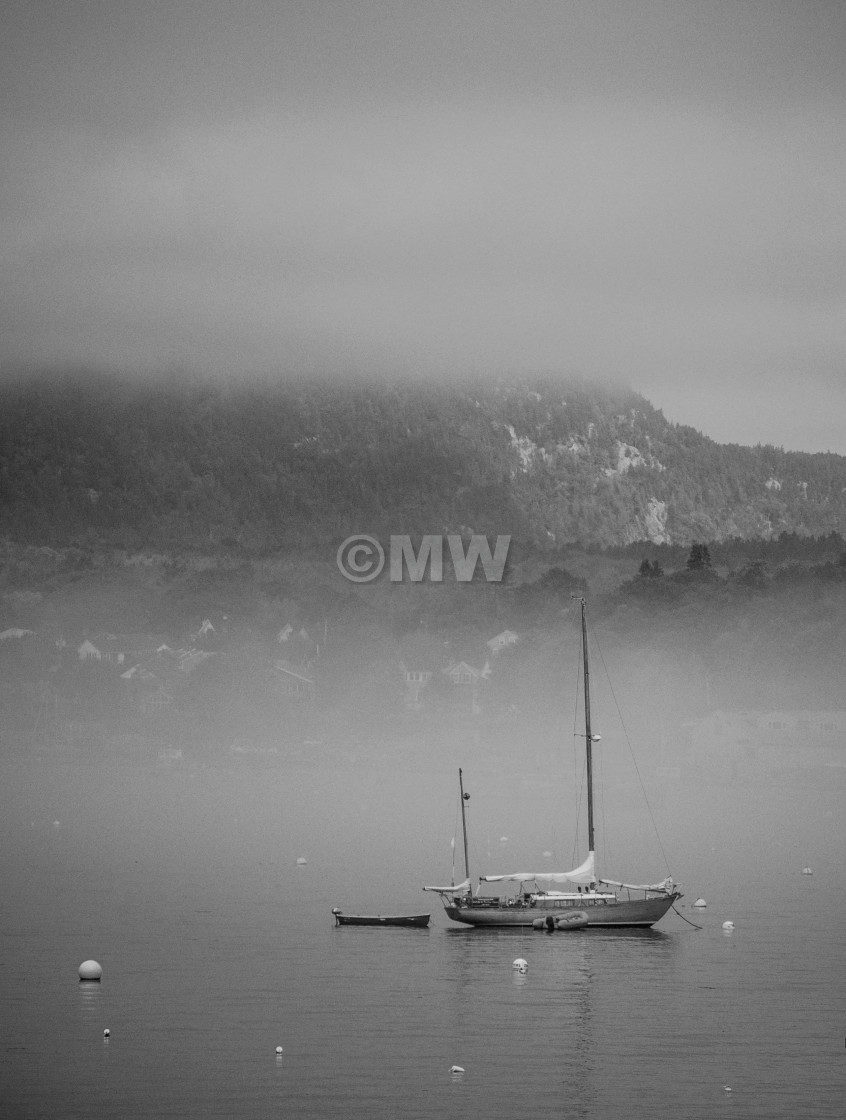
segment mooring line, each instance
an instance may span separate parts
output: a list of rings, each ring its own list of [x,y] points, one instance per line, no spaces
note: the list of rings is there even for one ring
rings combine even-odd
[[[693,922],[688,919],[677,910],[674,904],[671,906],[675,913],[694,928],[700,930],[705,927],[700,926]]]

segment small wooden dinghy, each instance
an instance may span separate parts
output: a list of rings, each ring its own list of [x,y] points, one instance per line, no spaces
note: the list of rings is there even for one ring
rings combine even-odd
[[[337,908],[333,908],[332,912],[338,925],[379,926],[394,926],[410,928],[424,928],[429,926],[430,914],[401,915],[347,915]]]

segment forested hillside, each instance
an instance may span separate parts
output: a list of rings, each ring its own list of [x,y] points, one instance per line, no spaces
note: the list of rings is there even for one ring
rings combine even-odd
[[[236,387],[175,377],[136,382],[106,375],[67,374],[8,382],[0,388],[0,512],[4,536],[27,543],[123,547],[229,547],[257,553],[319,545],[352,532],[509,532],[531,549],[554,549],[570,542],[609,547],[640,541],[683,546],[693,542],[846,532],[846,458],[830,454],[800,454],[769,447],[720,446],[692,428],[674,425],[639,394],[624,388],[542,378],[518,384],[327,383],[246,384]]]

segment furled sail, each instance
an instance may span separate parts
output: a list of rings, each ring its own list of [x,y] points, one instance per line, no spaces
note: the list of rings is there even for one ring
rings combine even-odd
[[[499,875],[492,875],[482,876],[483,881],[492,882],[512,881],[517,882],[524,882],[540,880],[562,883],[568,882],[582,885],[586,885],[596,881],[595,868],[595,852],[590,852],[587,858],[579,867],[567,872],[524,872]]]
[[[469,891],[472,886],[469,877],[461,883],[446,887],[424,886],[422,890],[443,894],[463,893]]]
[[[675,886],[674,881],[670,876],[658,883],[649,885],[638,885],[604,879],[597,880],[602,884],[610,886],[633,890],[646,891],[662,891],[671,893]]]

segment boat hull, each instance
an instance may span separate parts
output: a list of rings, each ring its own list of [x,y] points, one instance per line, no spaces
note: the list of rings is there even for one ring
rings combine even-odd
[[[335,913],[336,925],[375,926],[388,926],[412,928],[424,928],[429,925],[430,914],[384,916],[374,915],[348,915]]]
[[[556,919],[566,919],[569,907],[538,902],[533,905],[525,903],[481,905],[476,901],[453,900],[445,904],[445,912],[449,918],[462,924],[483,928],[534,927],[538,919],[550,918],[554,929]],[[588,917],[582,928],[635,927],[648,928],[660,920],[680,895],[674,894],[640,899],[612,899],[594,902],[583,901],[578,904],[578,911]]]

